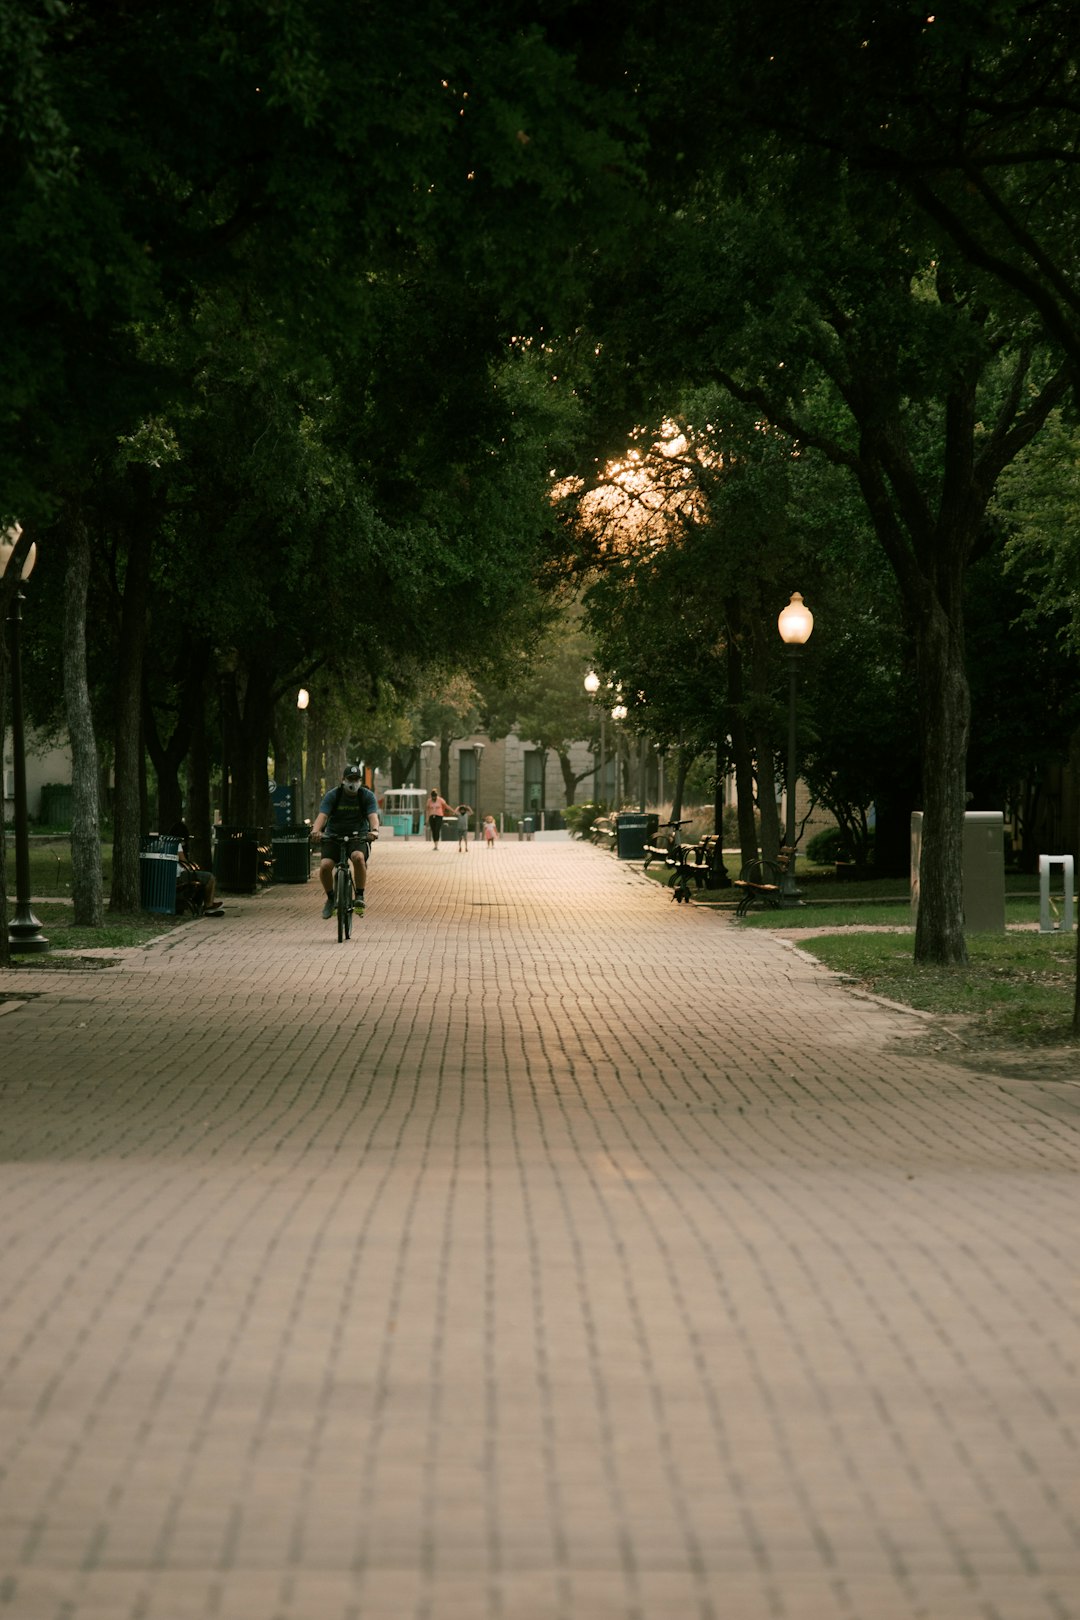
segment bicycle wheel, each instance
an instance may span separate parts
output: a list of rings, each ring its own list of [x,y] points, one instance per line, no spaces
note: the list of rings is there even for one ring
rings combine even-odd
[[[335,876],[338,941],[340,943],[351,936],[353,888],[351,869],[337,871]]]

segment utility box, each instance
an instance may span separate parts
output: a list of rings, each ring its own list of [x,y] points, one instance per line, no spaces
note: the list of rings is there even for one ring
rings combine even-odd
[[[970,812],[965,814],[962,851],[964,930],[969,933],[996,933],[1005,931],[1004,840],[1004,820],[1002,812]],[[920,894],[920,872],[923,820],[923,812],[913,812],[911,818],[911,904],[913,922],[917,916]]]

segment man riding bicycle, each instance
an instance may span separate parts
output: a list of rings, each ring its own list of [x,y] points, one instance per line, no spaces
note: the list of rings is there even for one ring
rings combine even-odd
[[[367,864],[371,841],[378,837],[379,822],[377,801],[374,793],[363,785],[360,766],[350,764],[344,768],[341,785],[326,792],[311,830],[311,842],[320,841],[320,881],[327,897],[321,913],[323,919],[330,919],[334,913],[333,874],[342,841],[346,841],[353,872],[356,895],[354,914],[361,917],[364,913]]]

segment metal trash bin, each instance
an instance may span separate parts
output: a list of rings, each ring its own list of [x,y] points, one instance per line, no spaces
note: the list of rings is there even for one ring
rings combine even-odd
[[[140,840],[139,870],[140,880],[140,906],[143,911],[171,916],[176,914],[179,837],[157,836]]]
[[[649,815],[642,813],[620,812],[616,818],[616,851],[618,859],[644,859],[646,845],[649,841]]]
[[[311,874],[311,857],[310,828],[304,823],[290,823],[272,830],[272,848],[274,865],[273,872],[274,880],[278,882],[297,883],[308,882]]]
[[[218,825],[215,829],[213,870],[219,890],[236,893],[253,893],[257,887],[260,833],[258,829],[235,826]]]

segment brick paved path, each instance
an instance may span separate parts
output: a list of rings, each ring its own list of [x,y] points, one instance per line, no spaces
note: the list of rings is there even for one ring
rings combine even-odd
[[[911,1620],[1060,1620],[1080,1616],[1080,1220],[1080,1089],[983,1079],[911,1052],[913,1019],[853,997],[797,951],[700,909],[676,907],[637,873],[583,844],[506,841],[491,852],[387,841],[376,851],[369,914],[341,948],[313,885],[280,886],[96,972],[12,972],[0,985],[35,997],[0,1006],[0,1620]]]

